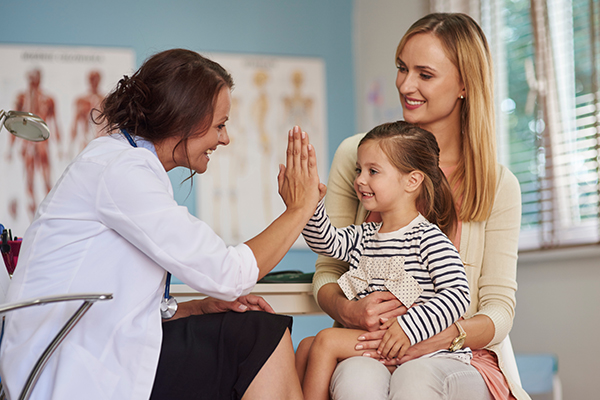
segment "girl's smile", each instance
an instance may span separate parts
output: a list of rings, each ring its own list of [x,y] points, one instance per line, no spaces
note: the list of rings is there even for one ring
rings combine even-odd
[[[382,148],[379,140],[368,140],[360,145],[357,152],[356,175],[354,186],[358,198],[366,210],[380,213],[382,220],[382,225],[379,230],[382,233],[396,230],[407,224],[418,215],[416,202],[422,178],[415,179],[415,174],[422,176],[421,172],[415,171],[404,173],[392,163]]]
[[[358,156],[356,168],[357,175],[354,184],[357,195],[359,199],[367,210],[372,211],[385,212],[395,208],[397,201],[402,195],[403,188],[402,183],[403,174],[395,167],[390,163],[387,157],[379,145],[376,141],[369,141],[362,144],[358,149]]]

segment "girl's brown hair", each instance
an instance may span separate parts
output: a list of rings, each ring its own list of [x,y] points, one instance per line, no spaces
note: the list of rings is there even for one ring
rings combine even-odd
[[[445,176],[439,167],[439,147],[435,136],[428,131],[404,121],[381,124],[366,134],[359,143],[359,147],[367,141],[375,141],[389,159],[390,163],[402,173],[407,174],[413,171],[423,172],[424,178],[417,202],[417,209],[431,222],[437,224],[444,233],[450,238],[455,234],[458,220],[451,189]]]
[[[172,49],[158,53],[147,59],[139,69],[131,77],[125,76],[119,81],[117,86],[103,101],[97,117],[93,119],[96,124],[102,124],[107,132],[117,132],[122,129],[133,135],[141,137],[155,143],[170,137],[176,136],[181,138],[173,151],[173,158],[177,147],[184,146],[185,154],[189,161],[187,142],[192,135],[203,134],[211,127],[216,99],[223,87],[233,88],[233,81],[231,75],[217,63],[210,60],[193,51],[182,49]]]
[[[488,218],[495,199],[497,164],[495,128],[495,117],[493,91],[493,67],[488,44],[482,29],[470,16],[460,13],[435,13],[427,15],[414,23],[405,34],[397,47],[396,56],[397,61],[408,40],[418,34],[432,34],[440,40],[448,58],[456,67],[465,86],[465,97],[463,101],[461,112],[462,146],[462,156],[455,171],[450,177],[451,186],[456,188],[456,197],[463,199],[459,215],[461,221],[482,221]]]

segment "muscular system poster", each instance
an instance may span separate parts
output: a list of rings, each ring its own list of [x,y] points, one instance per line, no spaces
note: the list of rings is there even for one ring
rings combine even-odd
[[[0,109],[32,112],[45,120],[50,128],[50,139],[44,142],[34,143],[14,137],[4,128],[0,133],[0,223],[12,230],[13,235],[22,236],[29,224],[37,207],[74,156],[98,133],[98,128],[90,122],[90,112],[115,85],[124,74],[131,74],[135,66],[135,56],[133,50],[122,48],[111,48],[17,45],[0,45]]]

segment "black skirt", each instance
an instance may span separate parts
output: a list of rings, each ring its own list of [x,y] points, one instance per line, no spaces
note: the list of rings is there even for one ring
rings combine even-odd
[[[292,317],[255,311],[248,311],[243,313],[231,312],[193,316],[163,323],[163,339],[157,372],[151,396],[151,400],[178,400],[197,399],[224,400],[241,399],[249,385],[278,345],[286,329],[292,329]]]

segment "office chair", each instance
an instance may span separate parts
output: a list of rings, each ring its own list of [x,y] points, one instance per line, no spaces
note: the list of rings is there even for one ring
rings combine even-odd
[[[111,294],[88,293],[86,294],[72,294],[42,297],[35,299],[21,301],[8,304],[3,304],[10,279],[3,260],[0,264],[0,323],[3,332],[4,313],[29,307],[42,305],[59,302],[80,300],[84,302],[68,320],[41,355],[31,371],[29,376],[18,398],[20,400],[28,400],[35,385],[50,357],[73,328],[95,302],[113,299]],[[0,400],[5,400],[6,396],[2,383],[0,381]]]

